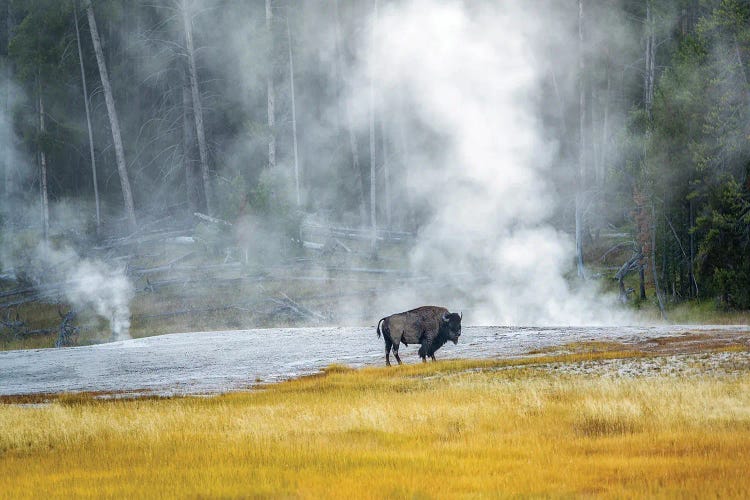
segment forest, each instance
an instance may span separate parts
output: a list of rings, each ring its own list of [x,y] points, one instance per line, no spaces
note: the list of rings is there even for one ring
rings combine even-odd
[[[272,297],[262,322],[256,304],[236,305],[231,327],[283,322],[337,322],[341,316],[291,295],[289,287],[257,289],[279,273],[306,285],[344,281],[337,296],[310,295],[362,309],[357,321],[377,319],[374,313],[404,298],[448,300],[466,307],[479,320],[507,324],[611,321],[593,312],[606,294],[627,311],[648,307],[664,318],[679,304],[707,304],[719,311],[750,310],[750,3],[742,0],[536,0],[499,6],[494,2],[445,2],[412,27],[430,1],[368,0],[2,0],[0,6],[0,282],[2,328],[18,337],[37,329],[65,342],[65,309],[109,320],[113,334],[187,312],[186,327],[194,326],[197,313],[229,314],[219,287]],[[179,287],[151,311],[143,294]],[[379,277],[352,299],[358,275]],[[204,284],[214,300],[185,295]],[[385,292],[398,279],[402,289]],[[54,304],[40,313],[37,302]]]

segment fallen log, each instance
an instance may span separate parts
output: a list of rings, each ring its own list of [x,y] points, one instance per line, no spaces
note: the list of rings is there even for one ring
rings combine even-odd
[[[110,239],[97,246],[93,247],[93,250],[106,250],[118,247],[132,244],[141,243],[185,235],[190,235],[193,231],[190,229],[178,229],[180,230],[154,231],[142,234],[136,233],[120,238]]]
[[[342,247],[347,253],[351,253],[352,251],[351,249],[338,239],[336,238],[334,238],[334,242],[338,245]]]
[[[297,310],[306,315],[315,318],[319,320],[324,320],[325,318],[321,314],[317,313],[298,303],[293,300],[285,293],[281,292],[282,297],[292,306]]]
[[[198,266],[176,266],[171,263],[150,268],[139,268],[129,269],[127,275],[143,276],[151,274],[169,271],[176,272],[198,272],[212,270],[230,269],[242,267],[240,262],[228,262],[230,263],[213,264]]]
[[[606,258],[609,254],[627,246],[634,246],[634,242],[622,242],[615,245],[610,248],[601,256],[599,260],[602,262],[604,262]]]
[[[367,240],[372,240],[372,228],[355,228],[335,226],[330,226],[308,223],[303,223],[301,228],[303,232],[321,234],[332,237],[336,237],[348,239]],[[383,240],[402,241],[414,238],[414,234],[406,231],[399,231],[384,229],[378,229],[376,235],[378,240]]]
[[[307,241],[302,241],[302,244],[303,248],[318,250],[320,250],[324,249],[325,245],[324,244]]]
[[[4,292],[0,292],[0,298],[10,297],[13,296],[28,293],[33,292],[37,289],[33,287],[27,287],[25,288],[18,288]]]
[[[238,308],[240,307],[236,305],[227,305],[225,306],[219,306],[206,308],[194,309],[192,308],[155,314],[134,316],[134,319],[154,319],[168,317],[172,317],[191,314],[197,314],[211,312],[228,310]]]
[[[194,212],[194,216],[202,220],[216,224],[221,225],[228,226],[232,226],[232,223],[224,220],[209,216],[205,214],[198,212]]]

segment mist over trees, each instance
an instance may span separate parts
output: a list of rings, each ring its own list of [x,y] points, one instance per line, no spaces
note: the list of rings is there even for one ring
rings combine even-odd
[[[193,228],[202,222],[195,212],[240,226],[243,220],[254,220],[242,234],[247,260],[270,237],[286,251],[301,246],[300,225],[310,216],[336,226],[371,230],[374,253],[378,230],[403,231],[417,236],[433,229],[440,203],[462,179],[445,177],[445,191],[414,195],[425,178],[443,175],[430,167],[451,141],[412,109],[405,87],[393,84],[361,48],[377,45],[396,8],[413,2],[393,0],[205,0],[4,0],[0,2],[0,48],[3,118],[0,122],[0,222],[5,241],[23,231],[38,231],[41,238],[68,238],[85,248],[150,227]],[[623,301],[655,292],[662,311],[666,301],[715,298],[728,308],[750,308],[750,4],[739,0],[540,0],[520,3],[523,10],[540,14],[522,42],[534,69],[535,86],[516,98],[530,108],[535,130],[550,148],[544,179],[557,204],[540,217],[575,240],[575,254],[565,264],[582,280],[589,280],[604,250],[601,242],[605,233],[627,234],[611,277],[640,276],[640,288],[632,293],[621,286]],[[428,94],[442,83],[434,80],[419,91]],[[503,115],[508,110],[487,108],[483,113]]]

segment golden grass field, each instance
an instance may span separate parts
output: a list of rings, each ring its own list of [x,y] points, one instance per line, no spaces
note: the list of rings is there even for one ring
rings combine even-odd
[[[623,358],[638,359],[644,354],[610,349],[509,361],[452,361],[396,367],[355,370],[333,366],[323,375],[268,386],[256,391],[208,398],[191,397],[166,399],[104,400],[78,395],[60,396],[41,406],[23,406],[36,398],[7,398],[0,406],[0,496],[8,498],[35,497],[127,497],[443,498],[528,496],[697,497],[750,497],[750,366],[740,366],[732,375],[612,377],[574,374],[559,375],[539,367],[539,363]]]

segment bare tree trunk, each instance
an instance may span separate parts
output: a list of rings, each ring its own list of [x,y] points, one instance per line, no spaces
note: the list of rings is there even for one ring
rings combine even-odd
[[[645,300],[647,299],[645,287],[645,273],[644,266],[642,263],[639,268],[639,294],[640,300]]]
[[[192,27],[191,16],[188,7],[188,0],[182,0],[181,8],[182,12],[186,43],[187,55],[192,97],[192,107],[196,130],[200,160],[206,209],[209,215],[213,215],[213,196],[211,188],[207,148],[203,120],[202,106],[198,84],[194,45],[192,33]]]
[[[737,59],[739,70],[741,74],[743,80],[746,86],[748,85],[748,80],[743,60],[742,59],[738,40],[736,34],[735,34],[733,38],[735,49],[735,55]]]
[[[579,95],[579,128],[578,183],[575,204],[575,226],[576,258],[577,274],[580,279],[585,279],[585,271],[583,257],[583,215],[586,174],[585,160],[586,154],[585,119],[586,107],[584,77],[585,65],[583,52],[584,48],[584,36],[583,27],[584,21],[583,0],[578,0],[578,29],[579,33],[578,46],[578,66],[579,73],[578,77]]]
[[[563,137],[568,137],[568,132],[566,123],[565,102],[564,102],[560,92],[558,83],[557,82],[555,70],[554,66],[550,66],[550,71],[551,79],[553,87],[558,104],[558,110],[560,125],[562,129]]]
[[[81,44],[79,27],[78,23],[77,2],[74,2],[74,20],[76,36],[82,82],[83,97],[87,126],[93,185],[95,202],[96,218],[96,233],[99,237],[101,230],[101,224],[100,203],[97,178],[97,174],[94,147],[91,121],[88,97],[87,84],[85,72]]]
[[[352,114],[349,105],[345,100],[344,106],[351,153],[352,153],[352,167],[359,185],[360,203],[360,220],[362,225],[365,225],[367,220],[366,211],[364,177],[361,170],[359,160],[359,154],[355,131],[354,131]],[[335,16],[334,24],[337,54],[337,62],[342,81],[346,81],[344,74],[343,48],[340,27],[340,23],[338,5],[338,0],[333,0]]]
[[[391,188],[390,183],[390,171],[388,141],[388,137],[386,127],[385,101],[381,92],[377,93],[379,97],[378,101],[380,113],[381,154],[381,158],[384,182],[383,185],[383,196],[385,212],[385,226],[390,229],[392,226],[392,211],[390,193]],[[379,21],[378,12],[378,0],[374,1],[374,24],[376,29]]]
[[[380,123],[382,147],[382,158],[384,181],[384,193],[383,193],[385,208],[385,220],[386,228],[391,229],[392,225],[392,211],[390,193],[390,164],[388,144],[386,129],[385,117],[386,117],[383,100],[381,98],[381,119]]]
[[[103,88],[105,96],[105,100],[108,112],[115,150],[117,164],[123,195],[126,212],[128,218],[130,230],[135,230],[137,226],[132,194],[126,165],[118,118],[103,54],[93,9],[91,2],[89,2],[87,8],[87,13],[91,35]]]
[[[12,139],[11,124],[7,123],[5,142],[4,167],[4,195],[6,199],[14,194],[12,170],[13,166],[12,162],[11,149]],[[10,115],[11,87],[11,73],[10,62],[6,61],[5,106],[5,116],[7,120]],[[6,2],[7,10],[6,15],[7,51],[10,52],[11,33],[12,27],[11,6],[11,2]]]
[[[399,116],[396,123],[397,129],[399,149],[399,153],[401,160],[399,166],[403,175],[403,183],[406,187],[406,193],[410,192],[411,188],[410,169],[408,164],[410,153],[407,137],[406,126],[406,118],[405,105],[403,95],[400,95],[398,103],[399,109]],[[408,196],[398,196],[403,203],[403,210],[404,214],[403,221],[405,227],[410,231],[416,231],[416,225],[412,199]]]
[[[297,127],[295,97],[294,70],[293,60],[292,41],[288,15],[286,21],[289,51],[289,61],[290,83],[292,118],[293,144],[295,181],[297,206],[301,206],[300,183],[300,173],[298,153]]]
[[[689,202],[689,207],[690,229],[689,233],[690,237],[690,266],[689,275],[690,273],[691,286],[694,290],[694,298],[698,298],[699,292],[697,281],[694,272],[695,268],[694,264],[695,260],[695,241],[693,228],[695,227],[694,204],[692,198]]]
[[[267,110],[269,134],[268,151],[268,165],[271,169],[276,166],[275,109],[275,94],[273,82],[274,70],[274,66],[273,61],[274,57],[272,24],[273,16],[271,0],[265,0],[266,26],[269,48],[269,68],[267,78]]]
[[[192,215],[205,209],[201,204],[201,200],[206,198],[201,196],[200,183],[199,179],[200,175],[196,170],[195,153],[195,121],[193,115],[190,82],[187,68],[185,68],[184,81],[182,90],[183,98],[183,163],[185,170],[185,184],[188,209],[188,214]]]
[[[40,133],[42,140],[39,150],[40,166],[40,184],[41,212],[44,241],[49,238],[49,217],[48,194],[47,169],[47,162],[45,150],[44,151],[45,143],[44,136],[46,132],[44,104],[41,87],[41,80],[38,85],[39,96],[38,99]]]
[[[647,34],[646,38],[645,59],[644,86],[644,106],[650,120],[654,94],[655,66],[655,41],[654,22],[651,7],[651,0],[646,0],[646,28]]]
[[[371,247],[374,251],[377,245],[377,227],[376,212],[377,206],[376,202],[377,196],[377,181],[375,128],[375,102],[374,75],[371,75],[369,83],[369,132],[370,166],[370,220],[372,235]],[[374,0],[373,9],[373,24],[377,18],[377,0]]]
[[[655,256],[656,240],[656,224],[655,209],[652,203],[651,210],[652,208],[652,224],[653,224],[651,232],[652,241],[651,248],[651,260],[653,277],[656,295],[662,318],[662,319],[666,320],[668,319],[666,313],[659,285]]]
[[[604,183],[606,170],[606,163],[608,159],[609,133],[609,113],[611,90],[611,73],[609,48],[607,45],[606,52],[607,57],[605,66],[606,84],[606,89],[604,99],[604,105],[602,125],[602,131],[600,152],[600,156],[598,164],[599,166],[597,174],[597,185],[601,187]]]

